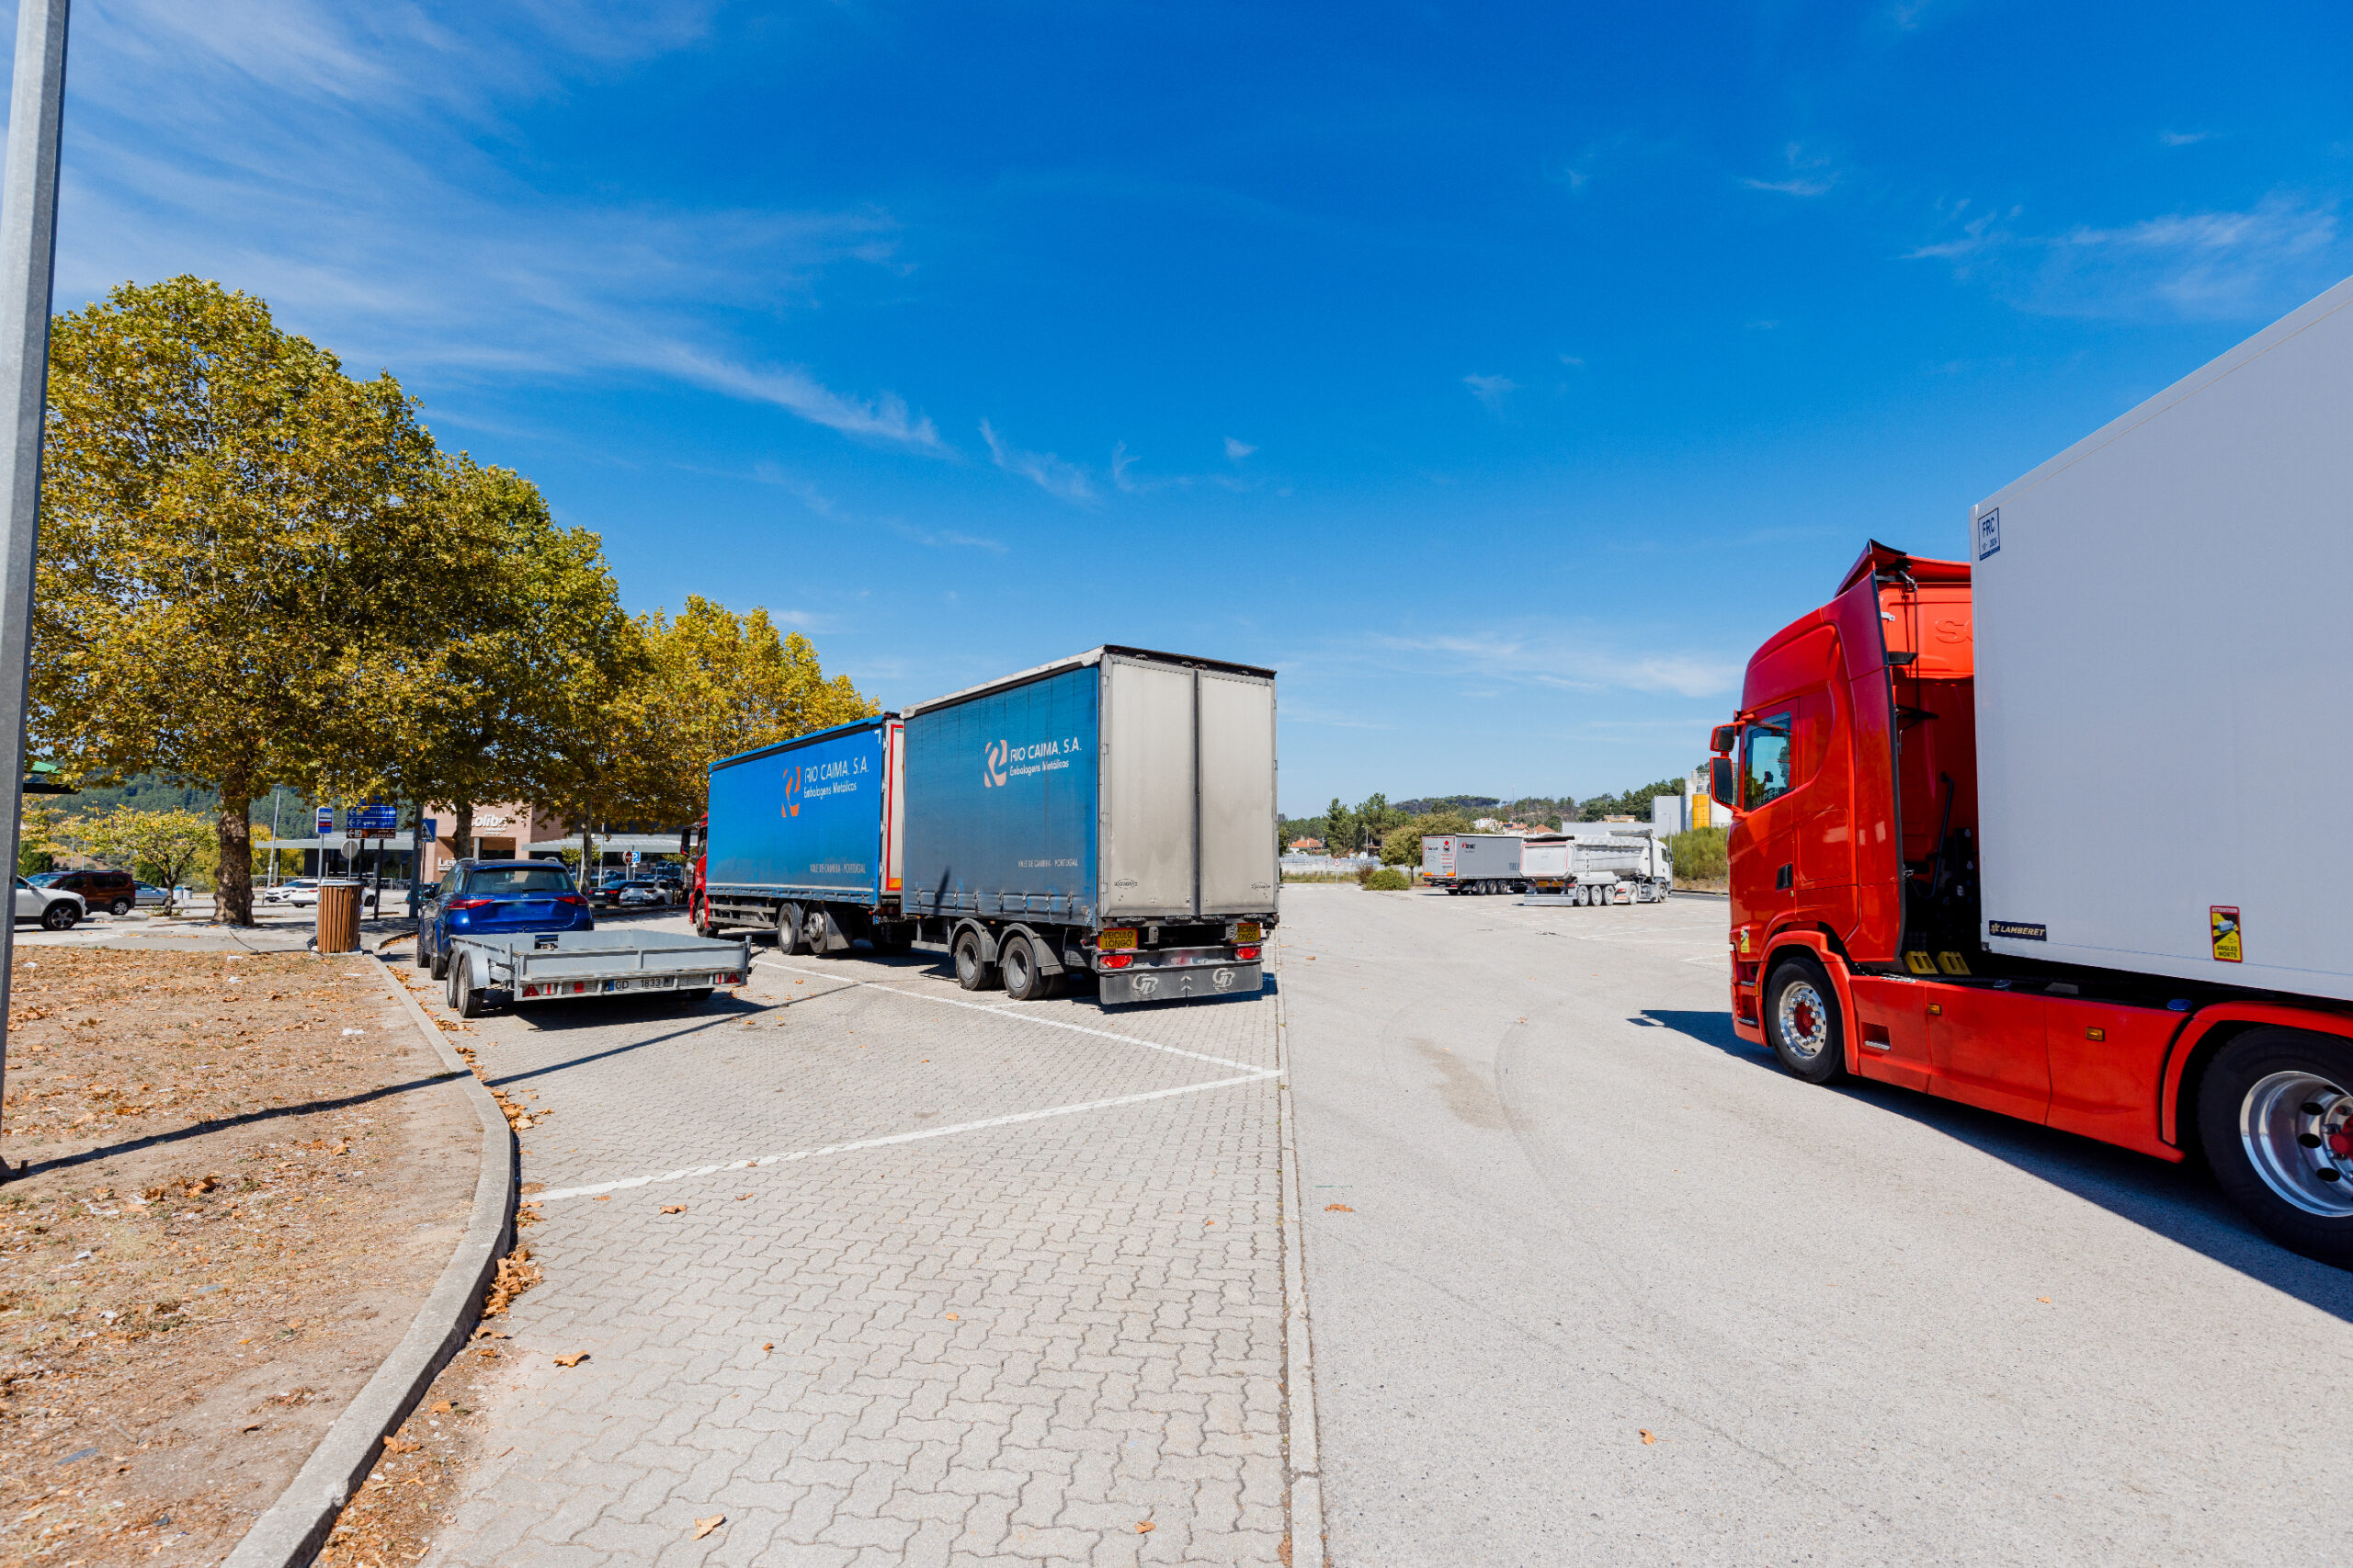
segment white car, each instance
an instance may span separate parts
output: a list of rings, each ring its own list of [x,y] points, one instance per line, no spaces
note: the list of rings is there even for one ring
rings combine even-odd
[[[16,879],[14,919],[17,920],[35,919],[46,929],[60,931],[70,929],[86,916],[86,908],[79,894],[34,887],[21,876]]]
[[[317,882],[286,884],[283,898],[279,901],[298,908],[314,907],[319,903],[320,890]],[[377,896],[373,886],[362,888],[361,895],[362,908],[370,911],[376,907]]]
[[[317,884],[315,879],[293,879],[260,890],[259,896],[264,903],[290,903],[296,890],[307,888],[314,889]]]

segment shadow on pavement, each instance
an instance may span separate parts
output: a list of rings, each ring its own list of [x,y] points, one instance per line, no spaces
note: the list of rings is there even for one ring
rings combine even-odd
[[[2176,1165],[2071,1134],[1888,1084],[1849,1079],[1831,1090],[1943,1133],[2347,1323],[2353,1323],[2353,1273],[2290,1253],[2255,1229],[2222,1198],[2200,1163]],[[1661,1026],[1777,1073],[1781,1070],[1769,1051],[1733,1034],[1728,1013],[1650,1009],[1633,1022]]]
[[[278,1107],[196,1123],[179,1130],[14,1167],[9,1174],[10,1181],[195,1139],[263,1121],[360,1106],[392,1096],[458,1080],[462,1074],[446,1072],[345,1096]]]

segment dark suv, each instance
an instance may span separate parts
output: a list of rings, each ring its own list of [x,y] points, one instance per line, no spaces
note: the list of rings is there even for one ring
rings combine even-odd
[[[44,885],[51,891],[72,892],[81,897],[86,908],[94,911],[102,909],[118,917],[131,913],[137,902],[138,885],[134,875],[127,870],[91,869],[64,872],[44,879]]]

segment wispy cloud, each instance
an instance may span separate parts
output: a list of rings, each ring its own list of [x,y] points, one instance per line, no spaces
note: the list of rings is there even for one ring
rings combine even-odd
[[[1491,413],[1501,415],[1506,399],[1518,389],[1518,384],[1505,376],[1472,373],[1462,377],[1462,383]]]
[[[1395,653],[1414,655],[1426,673],[1481,676],[1572,690],[1595,691],[1612,689],[1670,693],[1691,698],[1717,696],[1736,687],[1743,666],[1737,660],[1694,652],[1633,651],[1573,628],[1537,626],[1517,632],[1379,635],[1370,640],[1371,646]]]
[[[2159,132],[2157,139],[2162,145],[2168,147],[2179,147],[2192,145],[2212,139],[2216,133],[2211,131],[2165,131]]]
[[[1230,436],[1224,438],[1224,452],[1229,460],[1237,462],[1257,451],[1257,447],[1241,441]]]
[[[975,549],[1002,555],[1008,547],[1001,540],[952,530],[925,528],[891,516],[867,519],[853,515],[811,482],[767,462],[755,466],[752,476],[762,483],[780,488],[801,500],[812,512],[827,520],[852,528],[878,527],[930,548]]]
[[[985,417],[978,426],[997,468],[1030,480],[1049,494],[1074,503],[1092,502],[1097,495],[1085,470],[1051,453],[1033,452],[1016,448],[1005,441]]]
[[[700,39],[715,6],[704,0],[649,7],[616,0],[462,8],[394,0],[361,8],[313,0],[85,0],[76,38],[59,274],[62,306],[121,282],[192,271],[267,298],[286,325],[319,339],[364,371],[383,366],[451,388],[479,378],[560,380],[631,370],[767,405],[862,441],[944,454],[936,428],[892,391],[839,391],[829,375],[743,346],[717,312],[749,309],[788,321],[841,268],[901,270],[894,222],[877,210],[800,213],[689,210],[550,192],[493,159],[509,110]]]
[[[1905,253],[1908,259],[1943,260],[1964,280],[1984,280],[2018,309],[2059,316],[2241,320],[2274,312],[2336,280],[2353,260],[2333,203],[2314,203],[2277,193],[2245,210],[2170,214],[2117,226],[2081,225],[2054,233],[2032,233],[2018,227],[2018,210],[1961,220],[1961,205],[1951,210],[1959,233]]]
[[[1814,198],[1828,194],[1839,176],[1827,157],[1810,152],[1802,142],[1791,142],[1783,149],[1784,175],[1779,179],[1744,177],[1738,182],[1749,188],[1802,198]]]

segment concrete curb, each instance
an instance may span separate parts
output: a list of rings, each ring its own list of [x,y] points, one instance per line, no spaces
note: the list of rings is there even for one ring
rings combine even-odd
[[[482,1168],[467,1231],[404,1337],[327,1432],[286,1492],[260,1517],[224,1562],[224,1568],[304,1568],[323,1547],[343,1507],[376,1461],[384,1437],[396,1432],[439,1369],[465,1342],[499,1258],[509,1250],[517,1187],[517,1150],[506,1120],[495,1101],[397,978],[385,971],[384,982],[472,1099],[483,1123]]]
[[[1303,1256],[1304,1210],[1302,1203],[1295,1138],[1286,1003],[1279,984],[1276,997],[1279,1077],[1277,1085],[1281,1167],[1280,1206],[1284,1267],[1288,1496],[1292,1568],[1325,1568],[1330,1557],[1321,1494],[1320,1453]]]

